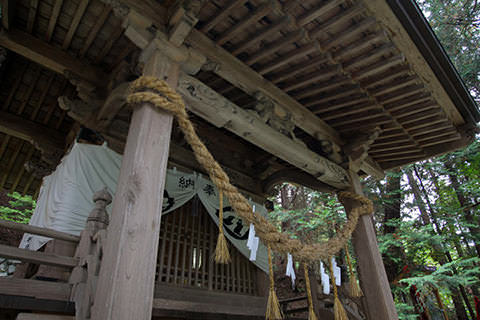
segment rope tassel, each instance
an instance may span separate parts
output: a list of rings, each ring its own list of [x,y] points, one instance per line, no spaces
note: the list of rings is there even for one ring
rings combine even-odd
[[[344,308],[338,296],[337,288],[335,278],[333,271],[332,258],[330,258],[329,261],[330,277],[334,292],[334,316],[335,320],[348,320],[348,317]]]
[[[352,265],[348,249],[348,246],[345,246],[345,250],[346,258],[349,270],[349,292],[352,297],[359,297],[363,296],[363,293],[357,281],[357,279],[353,271],[353,265]]]
[[[317,316],[316,316],[313,304],[313,302],[311,290],[310,280],[309,278],[308,267],[306,263],[304,263],[304,272],[306,287],[308,301],[309,307],[308,320],[317,320]]]
[[[267,246],[268,250],[269,275],[270,284],[269,297],[268,296],[266,315],[266,320],[280,320],[284,318],[281,311],[280,306],[275,290],[274,283],[274,279],[272,259],[272,255],[270,245]]]
[[[222,264],[228,264],[231,260],[226,239],[224,235],[223,228],[223,194],[220,190],[219,195],[219,225],[218,223],[219,229],[219,234],[216,247],[215,254],[215,262]]]

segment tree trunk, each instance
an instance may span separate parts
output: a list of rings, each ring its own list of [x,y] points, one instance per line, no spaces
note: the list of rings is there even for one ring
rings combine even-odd
[[[393,175],[387,176],[386,193],[386,197],[387,203],[384,210],[385,214],[384,219],[384,234],[391,234],[395,235],[398,227],[387,224],[394,219],[400,219],[400,212],[401,196],[400,187],[401,175],[399,170],[395,170]],[[384,253],[384,262],[387,275],[390,282],[394,281],[400,270],[400,266],[395,260],[402,256],[402,248],[398,246],[392,246],[388,251],[388,255]]]
[[[458,320],[468,320],[468,317],[464,305],[462,301],[462,296],[468,308],[470,313],[472,314],[472,310],[464,289],[462,285],[457,288],[455,287],[450,287],[451,294]],[[420,175],[416,166],[414,166],[415,173],[420,183],[421,189],[430,211],[430,216],[433,223],[436,228],[436,232],[441,235],[443,231],[435,217],[435,212],[429,200],[427,191],[424,186]],[[439,262],[440,266],[452,261],[450,253],[438,245],[433,245],[434,258]],[[436,191],[439,195],[439,190],[438,181],[436,175],[429,169],[430,176],[437,190]],[[456,273],[455,269],[452,270]]]
[[[478,227],[479,223],[474,217],[471,209],[466,207],[473,205],[465,196],[461,188],[460,183],[457,177],[452,173],[455,170],[451,161],[444,162],[445,167],[448,171],[448,176],[451,183],[451,187],[454,189],[461,208],[463,211],[464,216],[469,225],[468,229],[473,237],[473,239],[478,256],[480,257],[480,243],[477,238],[480,233],[480,227]]]

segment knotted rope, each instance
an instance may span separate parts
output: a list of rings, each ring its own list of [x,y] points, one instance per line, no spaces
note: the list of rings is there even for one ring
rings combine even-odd
[[[251,207],[246,198],[230,183],[229,178],[207,149],[198,136],[189,118],[182,98],[164,81],[157,78],[144,76],[133,82],[131,88],[131,92],[127,98],[128,103],[134,105],[142,103],[149,103],[157,108],[170,113],[174,115],[180,128],[184,134],[186,140],[192,148],[197,160],[205,169],[218,190],[226,196],[235,212],[240,216],[245,223],[253,223],[257,234],[267,246],[276,251],[285,254],[291,252],[298,261],[313,261],[326,260],[337,253],[344,246],[354,230],[360,216],[373,213],[373,206],[370,200],[356,194],[348,192],[339,192],[338,196],[340,200],[351,199],[359,201],[361,205],[352,209],[349,214],[349,218],[340,231],[333,237],[326,242],[308,245],[296,239],[292,239],[285,233],[280,233],[263,215],[254,215]]]

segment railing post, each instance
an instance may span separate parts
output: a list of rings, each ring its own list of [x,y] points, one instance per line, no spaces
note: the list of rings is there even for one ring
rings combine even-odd
[[[103,252],[103,246],[106,239],[106,229],[109,223],[109,218],[105,208],[112,202],[112,196],[106,189],[102,189],[94,194],[93,199],[95,206],[90,213],[84,230],[82,231],[80,241],[76,250],[75,257],[80,259],[79,265],[73,269],[69,281],[72,285],[71,301],[75,301],[76,311],[76,320],[80,320],[91,319],[91,308],[95,294],[97,281]]]

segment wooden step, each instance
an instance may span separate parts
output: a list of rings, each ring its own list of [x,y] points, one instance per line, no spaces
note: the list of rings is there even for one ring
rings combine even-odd
[[[16,319],[17,320],[73,320],[76,318],[73,316],[54,315],[44,314],[24,313],[19,313]]]

